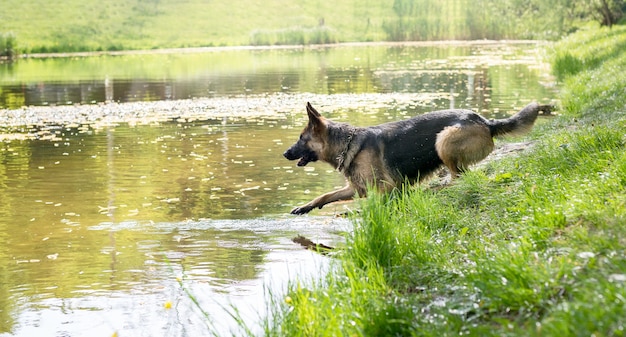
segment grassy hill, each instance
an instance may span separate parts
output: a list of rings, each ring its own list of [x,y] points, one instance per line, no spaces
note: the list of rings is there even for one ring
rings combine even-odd
[[[27,53],[138,49],[240,45],[309,44],[353,41],[483,39],[532,39],[558,38],[580,20],[582,13],[571,9],[568,1],[537,0],[532,3],[495,0],[313,0],[230,1],[226,0],[71,0],[57,1],[35,0],[2,0],[0,4],[0,55],[6,55],[2,42],[7,36],[17,52]]]
[[[249,0],[231,1],[216,0],[211,2],[200,0],[175,1],[171,0],[68,0],[57,2],[37,0],[5,0],[0,3],[0,33],[13,32],[22,50],[39,51],[58,51],[140,49],[235,45],[251,45],[251,37],[256,32],[280,32],[296,27],[309,29],[323,25],[346,41],[367,41],[383,39],[382,20],[393,15],[393,0],[304,1],[300,0],[253,1]]]

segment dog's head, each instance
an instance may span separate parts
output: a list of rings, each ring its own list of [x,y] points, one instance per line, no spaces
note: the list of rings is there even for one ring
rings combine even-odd
[[[309,121],[307,125],[300,135],[299,140],[285,151],[284,157],[289,160],[294,160],[299,159],[297,166],[305,166],[310,162],[314,162],[318,160],[324,146],[324,137],[327,127],[327,120],[314,109],[310,103],[308,103],[306,108],[309,119]]]

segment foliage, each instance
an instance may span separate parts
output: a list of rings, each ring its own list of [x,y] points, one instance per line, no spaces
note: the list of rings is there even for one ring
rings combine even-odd
[[[468,173],[452,185],[436,190],[417,187],[386,196],[376,195],[364,201],[336,270],[314,289],[290,288],[289,298],[298,300],[278,307],[265,335],[349,336],[439,336],[454,335],[489,336],[621,336],[626,319],[623,314],[626,307],[626,260],[623,253],[626,234],[626,91],[626,80],[622,75],[626,68],[626,50],[621,42],[626,38],[625,27],[589,28],[569,37],[555,47],[556,61],[565,54],[575,69],[563,72],[562,115],[536,127],[534,149],[514,158],[505,158]]]
[[[546,39],[555,40],[577,29],[582,22],[597,20],[604,25],[611,25],[621,18],[626,1],[620,0],[598,0],[590,2],[586,0],[533,0],[529,1],[507,0],[478,0],[474,1],[464,0],[444,1],[418,0],[394,0],[393,8],[396,18],[384,21],[383,26],[389,40],[474,39],[500,39],[504,38],[525,39]]]
[[[284,29],[274,30],[256,30],[251,34],[250,43],[252,45],[297,45],[324,44],[335,43],[339,41],[333,29],[323,26],[319,26],[314,28],[298,27],[292,27]]]
[[[0,33],[0,59],[4,58],[11,59],[15,58],[18,54],[17,49],[16,36],[12,33]]]
[[[594,0],[586,3],[589,8],[591,13],[602,26],[608,26],[610,27],[617,23],[623,16],[626,8],[626,1],[622,0]]]
[[[396,17],[384,21],[382,26],[387,35],[387,39],[394,41],[417,40],[439,40],[456,39],[460,40],[479,39],[500,39],[510,37],[511,33],[502,23],[500,19],[485,11],[481,5],[477,6],[475,2],[466,0],[444,1],[418,0],[394,0],[393,9]],[[484,5],[489,5],[490,0],[486,0]]]

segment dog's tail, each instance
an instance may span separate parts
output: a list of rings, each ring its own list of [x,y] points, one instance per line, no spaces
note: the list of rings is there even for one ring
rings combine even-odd
[[[551,105],[540,105],[535,102],[533,102],[514,115],[506,119],[494,120],[490,120],[488,124],[492,136],[511,135],[518,135],[523,134],[531,130],[538,115],[539,111],[543,111],[548,116],[555,107]]]

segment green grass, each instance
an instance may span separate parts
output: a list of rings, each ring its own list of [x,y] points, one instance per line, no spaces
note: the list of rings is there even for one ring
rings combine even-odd
[[[236,2],[223,0],[208,1],[196,0],[177,1],[171,0],[73,0],[57,1],[31,0],[3,0],[0,4],[0,34],[14,34],[18,53],[45,53],[123,50],[246,45],[309,44],[343,42],[427,40],[510,39],[554,39],[578,25],[580,21],[590,20],[591,14],[573,10],[569,1],[536,0],[532,3],[485,0],[472,1],[466,0],[443,1],[433,0],[358,0],[336,1],[329,0],[299,1],[280,0],[264,1],[241,0]]]
[[[256,30],[251,34],[250,43],[252,45],[299,45],[322,44],[327,44],[340,42],[335,31],[329,28],[322,26],[312,28],[298,27],[292,27],[284,29],[274,30]]]
[[[279,0],[262,2],[245,0],[235,2],[218,0],[209,2],[198,0],[179,1],[167,0],[112,0],[108,1],[80,0],[68,0],[60,2],[37,0],[20,1],[16,0],[8,0],[0,2],[0,33],[13,31],[19,43],[20,50],[28,52],[64,52],[92,50],[147,49],[189,47],[249,45],[258,39],[259,32],[274,34],[287,31],[314,32],[305,34],[314,43],[316,34],[327,31],[334,32],[331,40],[352,41],[368,41],[385,39],[381,26],[381,20],[393,14],[392,8],[393,0],[383,0],[372,2],[362,0],[336,1],[321,0],[312,2]],[[272,44],[287,44],[291,40],[277,42],[268,41]]]
[[[348,235],[345,251],[337,260],[337,269],[313,287],[306,290],[296,284],[289,289],[289,301],[276,304],[273,320],[267,322],[266,336],[450,336],[454,335],[487,336],[626,336],[626,131],[626,78],[622,74],[626,73],[626,50],[620,42],[626,40],[626,27],[619,26],[608,29],[591,28],[573,35],[554,46],[555,64],[564,56],[577,60],[563,72],[562,115],[540,125],[528,136],[536,141],[534,149],[521,155],[492,162],[465,175],[454,184],[439,190],[416,187],[388,196],[374,195],[363,202],[362,213],[354,219],[354,231]]]

